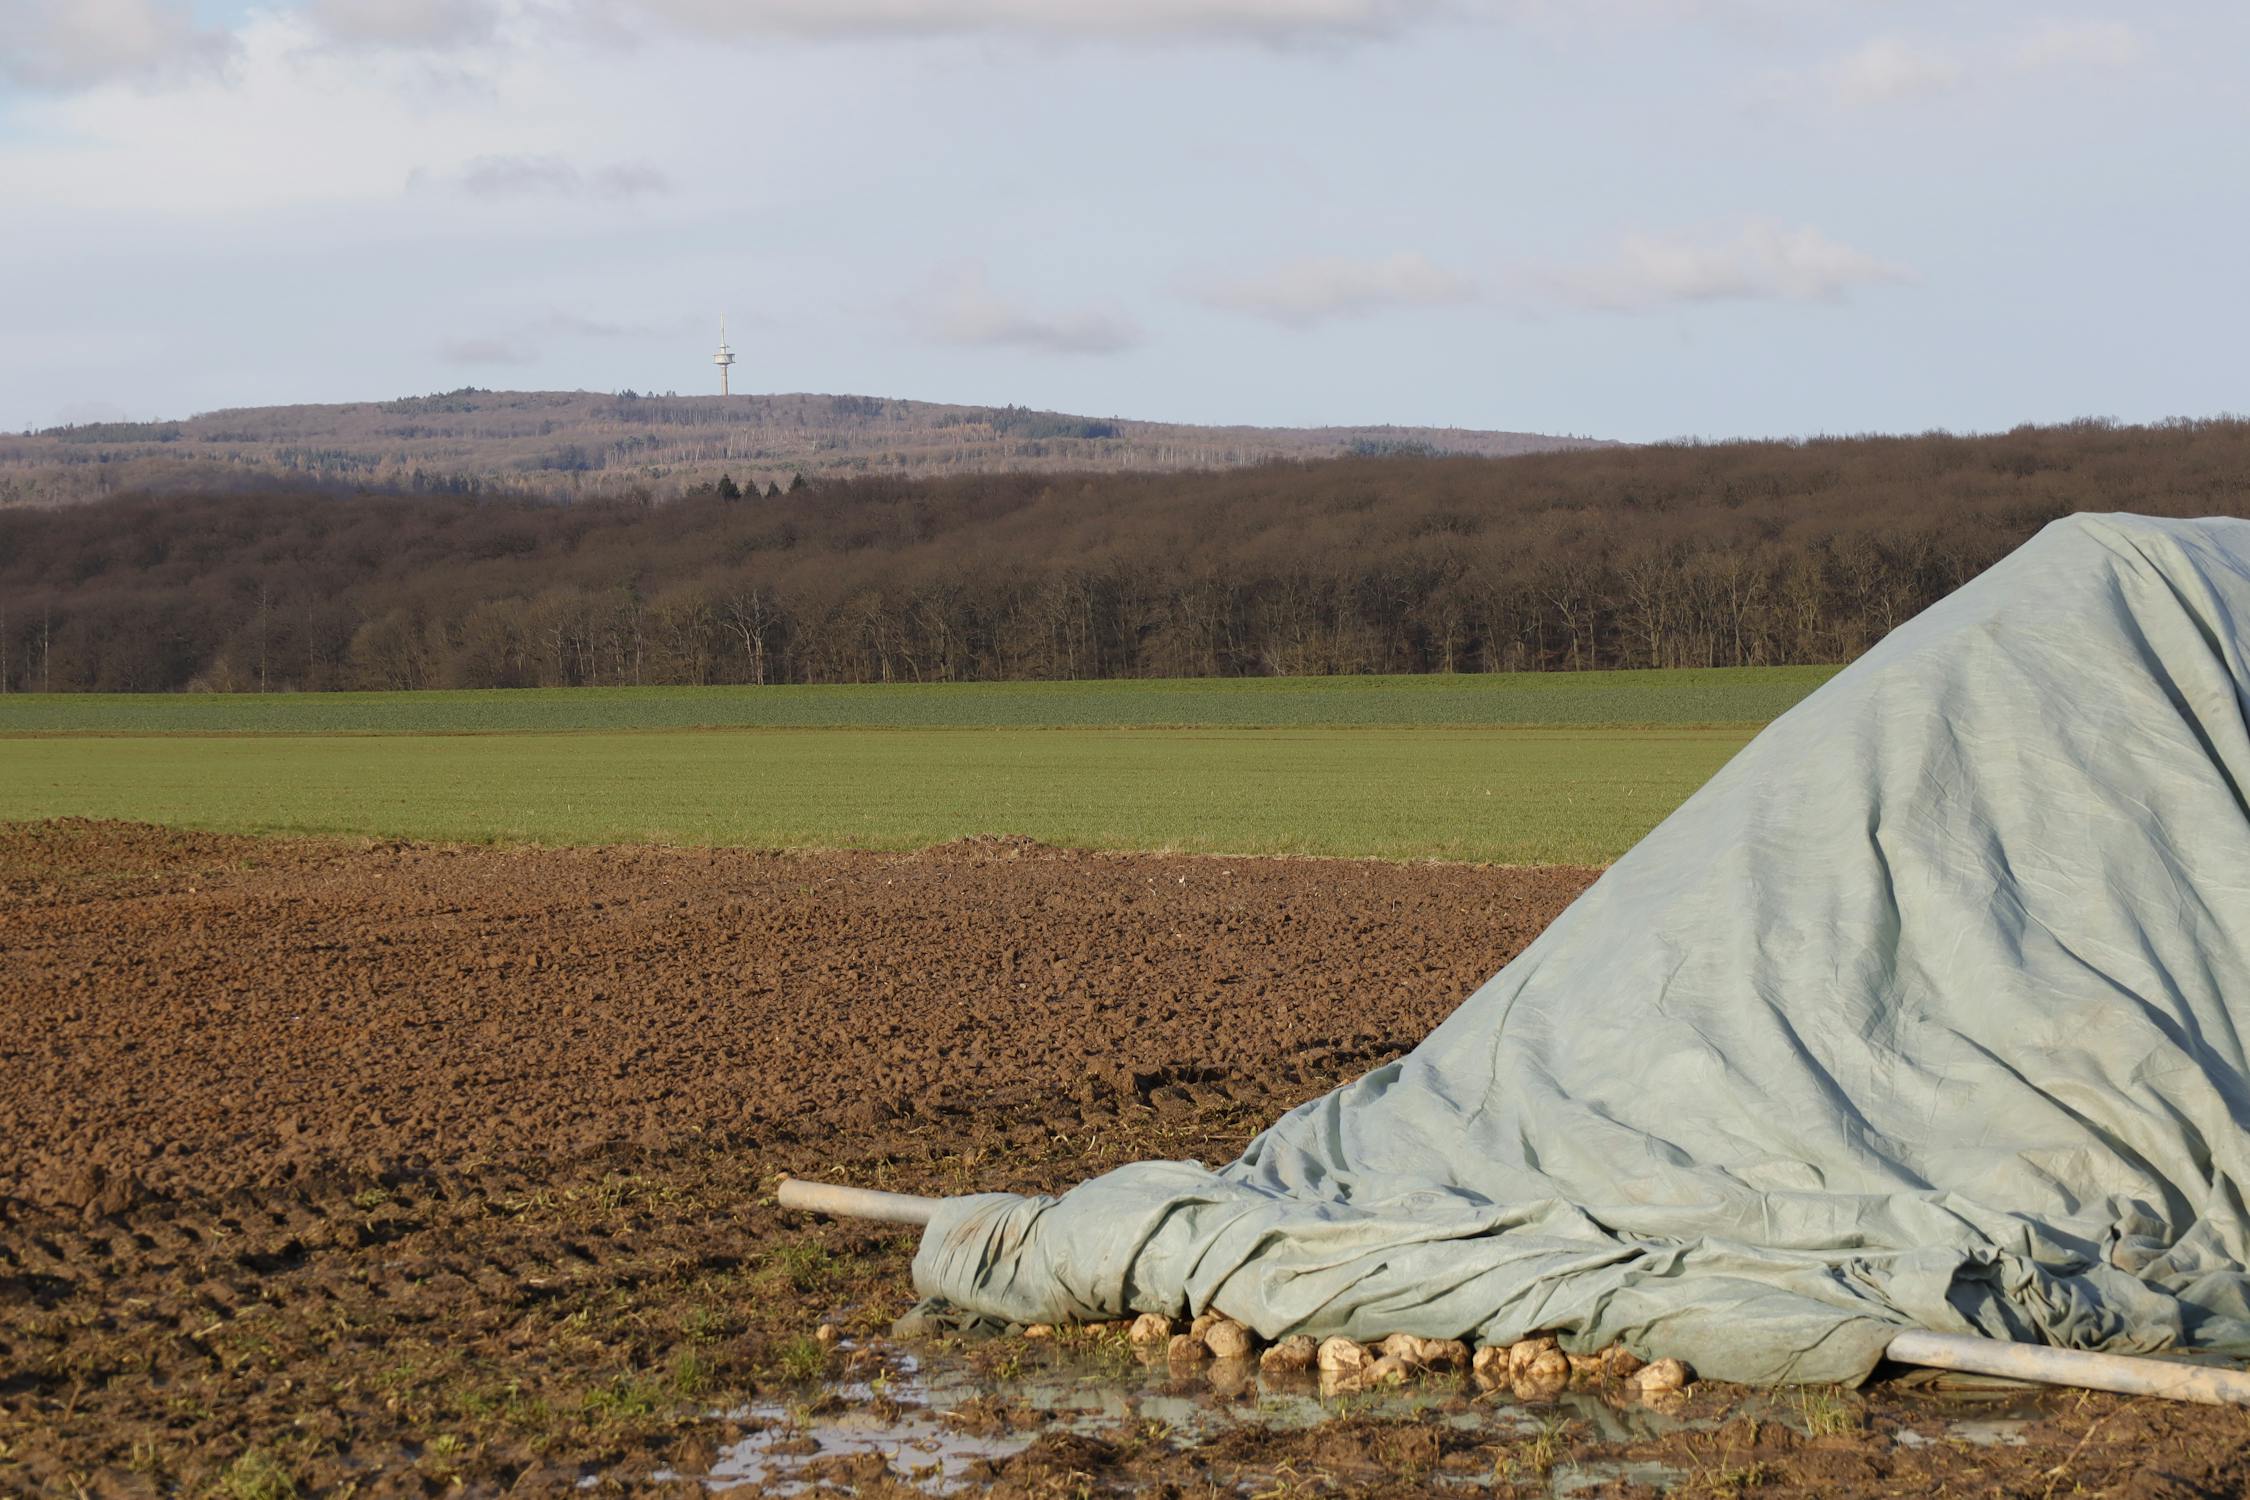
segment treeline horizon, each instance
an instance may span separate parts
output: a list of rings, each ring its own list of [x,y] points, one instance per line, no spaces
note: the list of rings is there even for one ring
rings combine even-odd
[[[1487,458],[1394,455],[1275,463],[1225,471],[821,479],[784,495],[697,493],[666,503],[539,501],[269,485],[182,495],[126,495],[59,510],[0,510],[0,691],[232,691],[1363,674],[1845,662],[2060,516],[2095,509],[2192,516],[2250,514],[2250,420],[2226,417],[2133,427],[2092,420],[2001,433],[1660,445]]]

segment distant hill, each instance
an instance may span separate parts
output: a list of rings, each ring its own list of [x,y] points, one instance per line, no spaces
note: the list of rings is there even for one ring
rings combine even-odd
[[[167,422],[87,424],[0,437],[0,505],[70,503],[128,490],[203,490],[248,474],[438,492],[485,492],[565,498],[642,493],[661,500],[730,478],[740,486],[787,486],[794,477],[921,476],[994,471],[1149,471],[1233,468],[1269,460],[1405,454],[1497,456],[1600,446],[1597,440],[1506,431],[1388,426],[1301,428],[1212,427],[1087,417],[1015,407],[964,406],[863,396],[803,394],[692,397],[468,390],[381,402],[230,409]]]

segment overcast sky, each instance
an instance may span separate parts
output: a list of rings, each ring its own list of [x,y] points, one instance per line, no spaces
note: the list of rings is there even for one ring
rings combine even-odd
[[[717,320],[728,317],[738,390],[853,392],[1202,422],[1451,424],[1632,438],[1992,427],[2094,414],[2136,419],[2246,409],[2250,8],[2231,0],[2042,7],[1989,0],[593,0],[0,0],[0,427],[482,387],[712,391]]]

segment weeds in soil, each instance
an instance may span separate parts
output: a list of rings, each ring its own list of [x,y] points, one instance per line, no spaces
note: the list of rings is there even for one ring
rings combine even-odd
[[[220,1476],[216,1492],[226,1500],[296,1500],[300,1492],[293,1474],[273,1454],[261,1449],[252,1449],[239,1456]]]
[[[446,1433],[433,1437],[424,1448],[420,1465],[431,1478],[441,1483],[450,1482],[458,1477],[461,1469],[460,1460],[468,1450],[468,1443],[457,1434]]]
[[[1560,1414],[1543,1417],[1540,1422],[1540,1430],[1527,1446],[1529,1460],[1543,1473],[1552,1469],[1575,1423]]]
[[[160,1480],[166,1475],[168,1467],[161,1451],[152,1441],[136,1440],[131,1446],[127,1466],[129,1472]],[[5,1461],[11,1449],[5,1441],[0,1441],[0,1461]]]
[[[1138,1362],[1129,1340],[1121,1333],[1088,1336],[1077,1342],[1077,1348],[1082,1351],[1092,1373],[1108,1379],[1121,1379],[1135,1368]]]
[[[649,1418],[658,1411],[660,1403],[654,1390],[644,1383],[620,1374],[604,1386],[598,1387],[586,1395],[581,1406],[582,1415],[590,1422],[631,1422]]]
[[[1248,1500],[1295,1500],[1321,1493],[1331,1486],[1327,1475],[1319,1475],[1316,1480],[1300,1474],[1293,1465],[1283,1464],[1274,1469],[1269,1487],[1249,1494]]]
[[[787,1245],[773,1251],[766,1259],[762,1276],[780,1281],[798,1293],[808,1295],[828,1290],[839,1278],[839,1271],[834,1257],[826,1247],[817,1245]]]
[[[775,1365],[784,1378],[801,1383],[815,1380],[826,1371],[827,1351],[816,1339],[800,1336],[784,1342],[777,1351]]]
[[[532,1431],[542,1430],[552,1425],[555,1416],[545,1400],[525,1395],[520,1381],[510,1380],[504,1384],[465,1392],[453,1403],[463,1415],[482,1420],[497,1421],[511,1427]]]
[[[1765,1466],[1760,1461],[1745,1465],[1696,1470],[1675,1490],[1675,1494],[1704,1497],[1714,1500],[1734,1500],[1746,1490],[1762,1486],[1767,1476]]]
[[[671,1388],[676,1395],[685,1400],[693,1400],[708,1392],[713,1382],[714,1369],[711,1360],[691,1349],[679,1351],[673,1361],[671,1371]]]
[[[729,1321],[724,1314],[709,1306],[699,1306],[691,1309],[680,1317],[678,1324],[681,1333],[694,1343],[713,1343],[724,1337],[729,1327]]]
[[[1560,1460],[1567,1439],[1575,1423],[1569,1418],[1557,1414],[1540,1418],[1538,1433],[1508,1450],[1503,1450],[1496,1459],[1493,1472],[1495,1481],[1513,1483],[1520,1475],[1543,1478],[1550,1474]]]
[[[613,1218],[630,1210],[665,1207],[691,1207],[692,1203],[682,1189],[669,1182],[639,1174],[617,1173],[606,1177],[589,1189],[564,1193],[564,1201],[575,1205],[582,1204],[598,1218]]]
[[[1857,1431],[1861,1424],[1859,1413],[1850,1401],[1834,1390],[1814,1390],[1809,1388],[1799,1390],[1794,1401],[1801,1426],[1808,1436],[1817,1438]]]

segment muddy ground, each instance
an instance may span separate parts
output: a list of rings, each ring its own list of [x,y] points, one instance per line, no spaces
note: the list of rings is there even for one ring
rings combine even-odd
[[[242,840],[103,823],[0,827],[0,1493],[230,1495],[701,1491],[690,1475],[916,1495],[963,1484],[1013,1494],[1496,1493],[2234,1495],[2250,1491],[2250,1422],[2242,1414],[2088,1396],[1948,1395],[1903,1385],[1779,1396],[1701,1385],[1670,1415],[1590,1392],[1531,1408],[1438,1380],[1394,1398],[1338,1398],[1137,1363],[1117,1338],[902,1345],[884,1335],[910,1301],[908,1231],[786,1218],[771,1203],[781,1173],[927,1192],[1051,1188],[1148,1154],[1225,1159],[1276,1113],[1405,1049],[1582,890],[1592,872],[1072,854],[993,840],[906,856],[649,850],[539,851]]]

